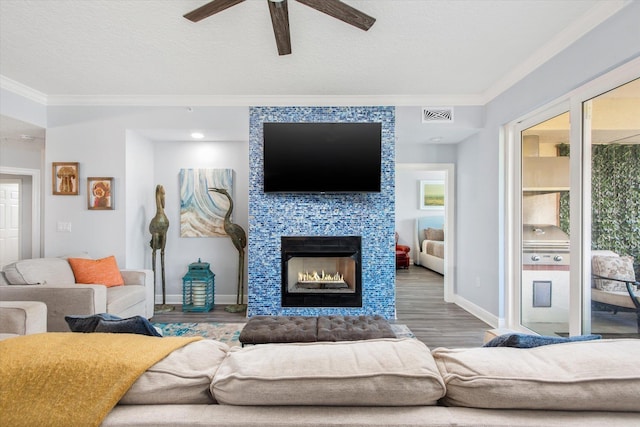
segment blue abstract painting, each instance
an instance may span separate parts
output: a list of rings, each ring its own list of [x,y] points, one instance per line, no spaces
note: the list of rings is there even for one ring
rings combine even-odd
[[[222,188],[227,190],[229,194],[233,195],[233,169],[180,169],[180,237],[219,237],[226,236],[223,226],[224,217],[229,208],[229,203],[226,197],[221,194],[208,191],[209,188]]]

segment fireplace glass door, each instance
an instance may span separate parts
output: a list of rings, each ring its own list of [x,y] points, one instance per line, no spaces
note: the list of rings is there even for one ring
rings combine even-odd
[[[342,293],[351,293],[355,292],[355,268],[356,264],[355,260],[350,257],[344,256],[295,256],[287,261],[287,267],[288,275],[287,280],[288,292],[293,293],[325,292]]]

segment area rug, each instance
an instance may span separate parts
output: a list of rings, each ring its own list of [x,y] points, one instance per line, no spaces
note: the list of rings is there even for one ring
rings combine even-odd
[[[415,335],[413,333],[406,325],[402,324],[390,324],[391,328],[395,334],[397,338],[415,338]]]
[[[241,331],[246,323],[230,323],[210,322],[188,323],[158,323],[154,322],[153,325],[161,329],[164,336],[199,336],[224,342],[230,346],[240,346],[239,337]],[[403,324],[390,324],[390,325],[397,338],[416,338],[407,326]]]
[[[154,322],[153,325],[161,329],[164,336],[199,336],[223,342],[231,346],[240,346],[239,337],[241,331],[246,323],[232,323],[210,322],[188,323],[158,323]]]

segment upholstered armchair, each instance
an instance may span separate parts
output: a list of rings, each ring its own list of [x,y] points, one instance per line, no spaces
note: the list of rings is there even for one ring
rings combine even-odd
[[[638,333],[640,333],[640,282],[636,281],[632,257],[626,256],[621,257],[614,253],[610,252],[605,255],[596,254],[592,256],[592,280],[591,299],[595,309],[611,310],[615,315],[618,311],[628,311],[635,312],[637,316],[637,321]]]
[[[47,307],[43,302],[35,301],[0,301],[0,340],[20,335],[24,335],[47,332]]]
[[[399,236],[397,232],[395,234],[395,248],[396,264],[396,268],[409,268],[410,262],[410,255],[409,257],[410,248],[409,246],[398,244]]]

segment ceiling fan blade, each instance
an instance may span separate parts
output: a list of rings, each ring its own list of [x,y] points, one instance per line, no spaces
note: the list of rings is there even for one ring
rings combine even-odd
[[[193,22],[197,22],[212,15],[245,1],[246,0],[214,0],[182,16]]]
[[[267,0],[268,4],[278,51],[279,55],[284,55],[291,54],[291,47],[287,0],[275,2]]]
[[[351,25],[366,31],[374,24],[376,19],[338,0],[296,0],[299,2],[319,11],[329,15]]]

